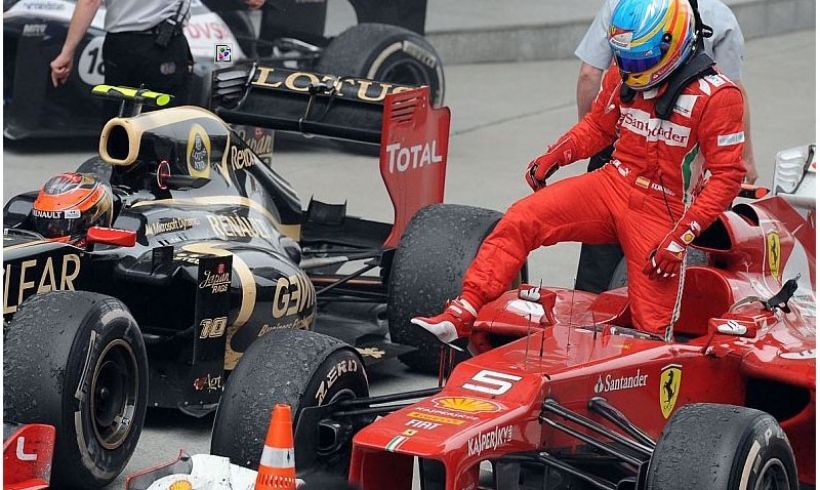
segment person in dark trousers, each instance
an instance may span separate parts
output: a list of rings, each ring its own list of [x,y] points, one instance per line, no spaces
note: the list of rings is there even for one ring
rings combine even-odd
[[[721,72],[734,82],[744,94],[745,108],[745,135],[744,160],[746,168],[745,182],[753,184],[757,177],[751,138],[748,98],[741,82],[741,67],[743,56],[744,39],[737,20],[731,10],[719,0],[698,0],[698,9],[704,24],[712,28],[712,36],[703,39],[705,51],[714,59]],[[577,84],[576,99],[579,121],[591,110],[592,102],[600,90],[603,73],[613,61],[608,39],[609,35],[608,29],[612,13],[620,0],[606,0],[574,53],[582,61]],[[596,293],[601,293],[609,288],[614,273],[624,254],[618,244],[590,245],[584,244],[581,249],[575,289]],[[590,158],[588,168],[590,172],[600,168],[612,158],[613,146]]]
[[[190,16],[191,0],[106,0],[105,25],[106,35],[103,47],[105,84],[137,87],[144,86],[153,90],[174,95],[176,104],[185,104],[188,99],[188,82],[193,63],[188,42],[182,31],[183,25]],[[103,0],[78,0],[71,20],[66,39],[60,53],[50,64],[52,84],[56,87],[68,80],[73,68],[75,51],[88,29]]]

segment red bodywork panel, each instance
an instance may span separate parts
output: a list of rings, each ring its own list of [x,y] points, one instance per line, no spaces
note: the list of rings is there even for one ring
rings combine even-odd
[[[547,397],[580,414],[606,424],[604,420],[586,407],[591,397],[603,397],[651,436],[657,439],[674,410],[686,404],[701,402],[748,405],[753,384],[762,382],[789,385],[806,401],[778,419],[795,451],[801,483],[815,484],[815,270],[814,225],[803,219],[778,197],[743,205],[742,216],[732,211],[724,213],[699,246],[710,250],[710,265],[687,268],[681,318],[676,325],[677,342],[665,343],[629,329],[628,301],[624,289],[598,295],[551,288],[536,301],[521,299],[518,291],[510,291],[480,310],[472,339],[474,347],[490,338],[485,333],[508,336],[512,340],[458,364],[441,393],[379,419],[355,435],[349,479],[366,490],[381,488],[410,489],[414,456],[439,461],[444,465],[447,490],[478,487],[478,463],[514,452],[558,449],[573,452],[581,442],[538,422],[542,403]],[[799,273],[799,288],[789,303],[791,313],[766,311],[758,300],[740,304],[747,297],[769,298]],[[717,331],[729,325],[743,325],[745,334],[730,335]],[[543,304],[552,311],[547,316]]]
[[[400,238],[413,215],[424,206],[443,202],[449,138],[450,116],[449,107],[433,108],[429,100],[429,87],[415,89],[387,95],[384,105],[380,154],[380,171],[394,208],[395,217],[392,229],[384,244],[388,248],[397,247]]]
[[[4,441],[3,484],[4,490],[37,490],[49,487],[52,461],[56,436],[56,432],[53,426],[42,424],[30,424],[22,426]]]

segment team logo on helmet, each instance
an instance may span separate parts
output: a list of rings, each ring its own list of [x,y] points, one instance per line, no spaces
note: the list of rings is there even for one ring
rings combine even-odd
[[[618,48],[626,49],[630,47],[633,37],[633,31],[623,29],[618,27],[612,26],[610,34],[610,44]]]

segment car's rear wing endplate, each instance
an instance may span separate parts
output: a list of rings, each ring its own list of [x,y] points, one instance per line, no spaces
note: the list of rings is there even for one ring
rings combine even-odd
[[[444,187],[449,139],[450,111],[447,107],[435,108],[431,105],[429,87],[414,88],[380,81],[319,74],[253,65],[245,68],[232,68],[214,72],[211,96],[211,109],[228,123],[262,127],[282,131],[298,132],[380,145],[380,171],[394,208],[394,221],[392,230],[385,242],[385,247],[395,247],[412,216],[425,205],[443,202]]]

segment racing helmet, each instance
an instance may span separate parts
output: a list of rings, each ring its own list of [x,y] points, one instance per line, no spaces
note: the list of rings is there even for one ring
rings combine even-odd
[[[57,175],[49,179],[42,188],[34,202],[31,214],[35,230],[46,238],[73,237],[85,237],[87,230],[93,226],[110,227],[113,217],[113,199],[109,186],[98,180],[94,175],[72,172]]]
[[[614,55],[615,60],[626,85],[635,90],[645,90],[657,86],[685,62],[696,47],[696,17],[689,0],[621,0],[613,11],[609,34],[609,43]]]

